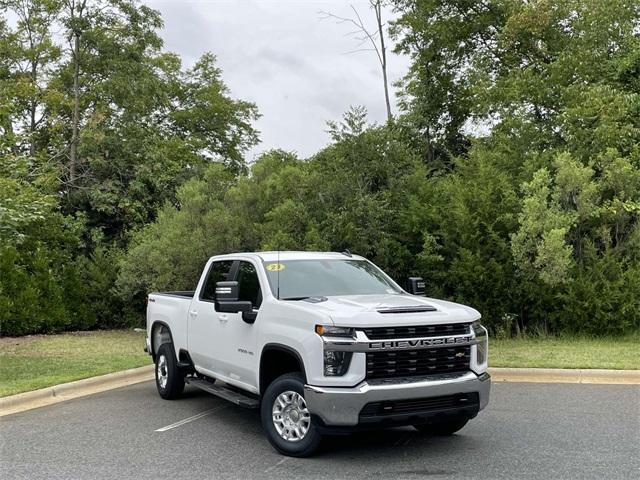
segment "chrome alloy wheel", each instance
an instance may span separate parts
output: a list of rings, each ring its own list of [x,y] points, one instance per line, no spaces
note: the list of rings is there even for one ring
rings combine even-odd
[[[162,389],[165,389],[168,381],[168,375],[167,360],[165,356],[161,355],[158,360],[157,369],[157,375],[159,384]]]
[[[295,442],[302,440],[306,435],[311,424],[311,418],[304,399],[300,394],[294,391],[285,391],[278,396],[274,403],[272,411],[272,420],[278,434],[286,441]]]

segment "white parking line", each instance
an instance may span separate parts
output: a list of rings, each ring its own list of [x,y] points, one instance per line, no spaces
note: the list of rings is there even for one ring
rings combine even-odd
[[[283,458],[275,464],[267,468],[264,472],[265,473],[267,473],[276,468],[280,466],[291,457],[285,457]]]
[[[154,430],[157,432],[164,432],[202,418],[212,413],[225,407],[226,406],[216,407],[179,421],[164,427]]]

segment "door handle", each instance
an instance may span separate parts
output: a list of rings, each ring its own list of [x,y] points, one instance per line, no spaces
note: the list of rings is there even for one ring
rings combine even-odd
[[[198,312],[196,310],[193,310],[189,311],[189,313],[192,317],[196,317],[198,316]]]
[[[219,316],[219,320],[222,322],[227,322],[228,320],[228,315],[226,314],[220,314]]]

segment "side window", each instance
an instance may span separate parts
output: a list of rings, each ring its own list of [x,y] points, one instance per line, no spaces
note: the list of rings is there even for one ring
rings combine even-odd
[[[223,261],[213,262],[210,267],[209,272],[200,296],[200,300],[207,300],[211,301],[215,300],[215,284],[220,281],[224,281],[228,280],[228,276],[234,261],[229,260]]]
[[[251,263],[244,261],[240,261],[237,275],[237,279],[239,286],[239,301],[251,301],[256,309],[260,307],[262,298],[259,281],[255,267]]]

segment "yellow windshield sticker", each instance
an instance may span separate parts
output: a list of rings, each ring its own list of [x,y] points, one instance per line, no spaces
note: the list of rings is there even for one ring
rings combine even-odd
[[[273,263],[266,265],[266,267],[267,271],[274,272],[276,272],[284,270],[285,266],[283,264],[279,263]]]

